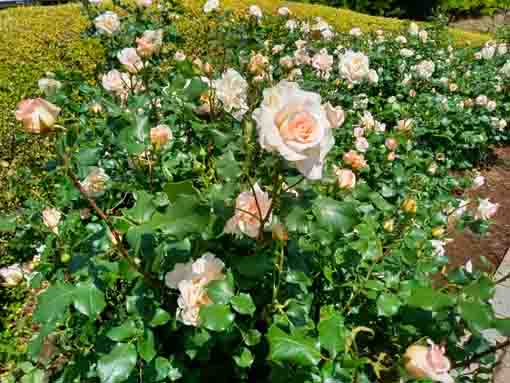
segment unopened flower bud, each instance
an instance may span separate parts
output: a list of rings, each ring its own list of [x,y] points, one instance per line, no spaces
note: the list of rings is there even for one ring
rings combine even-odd
[[[415,214],[417,211],[417,203],[415,199],[411,198],[406,198],[403,202],[401,208],[402,206],[403,211],[410,214]]]
[[[383,225],[383,229],[388,232],[393,232],[394,228],[394,220],[392,219],[387,219],[389,220],[384,221]]]
[[[433,237],[438,238],[443,236],[445,232],[445,229],[442,227],[434,227],[431,232]]]
[[[288,233],[284,225],[280,223],[276,223],[272,228],[272,238],[275,240],[283,241],[287,241],[288,239]]]

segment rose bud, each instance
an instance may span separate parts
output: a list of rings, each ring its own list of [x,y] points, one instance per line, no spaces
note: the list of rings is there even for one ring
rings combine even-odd
[[[398,121],[397,130],[406,132],[411,130],[413,124],[413,120],[411,119],[403,119]]]
[[[431,232],[433,237],[437,238],[443,236],[445,232],[445,229],[442,227],[434,227]]]
[[[356,176],[352,171],[348,169],[344,169],[336,168],[334,171],[335,175],[336,175],[338,187],[342,189],[352,189],[355,187],[356,183]]]
[[[89,106],[89,111],[95,114],[98,114],[102,112],[102,105],[96,101]]]
[[[284,225],[280,223],[278,223],[272,226],[272,238],[275,240],[283,241],[287,241],[288,239],[288,233]]]
[[[153,145],[157,148],[159,148],[163,146],[169,142],[173,137],[171,129],[166,125],[159,125],[156,127],[151,129],[150,132],[150,140]]]
[[[406,370],[413,378],[420,379],[429,379],[443,383],[454,383],[453,378],[448,373],[451,367],[451,364],[448,358],[444,356],[445,349],[430,342],[429,347],[418,345],[413,345],[408,348],[404,356]]]
[[[398,141],[393,138],[387,138],[385,142],[385,146],[391,151],[395,151],[398,146]]]
[[[48,227],[54,234],[58,234],[58,225],[59,225],[62,214],[58,209],[54,208],[47,208],[42,211],[43,221],[44,225]]]
[[[24,129],[29,133],[43,134],[49,132],[55,123],[57,117],[61,110],[59,107],[41,98],[37,98],[35,99],[27,99],[22,101],[18,104],[18,108],[15,114],[16,119],[23,122]]]
[[[343,157],[344,162],[349,165],[355,170],[358,170],[368,166],[364,158],[364,156],[356,152],[357,151],[350,150],[350,151],[344,154]]]
[[[390,152],[389,154],[388,152],[387,159],[389,161],[394,161],[396,158],[397,157],[395,152]]]
[[[415,214],[417,211],[417,203],[415,199],[411,198],[406,198],[403,202],[402,204],[402,208],[404,212],[411,214]]]
[[[384,221],[383,225],[383,229],[388,232],[393,232],[394,228],[394,220],[392,219],[387,219],[389,220]]]

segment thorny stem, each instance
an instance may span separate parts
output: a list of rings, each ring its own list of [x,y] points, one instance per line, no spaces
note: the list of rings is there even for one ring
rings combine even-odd
[[[88,196],[76,174],[73,171],[71,167],[69,158],[64,155],[64,163],[68,174],[73,183],[80,193],[86,200],[99,217],[105,222],[116,242],[116,247],[123,258],[125,258],[131,267],[142,275],[148,284],[157,289],[163,289],[164,285],[150,274],[146,272],[141,268],[139,266],[129,254],[125,247],[123,246],[121,238],[119,234],[111,222],[109,217],[96,203],[92,198]]]
[[[455,368],[464,367],[468,366],[474,362],[486,356],[494,353],[509,346],[510,346],[510,339],[508,339],[508,340],[504,342],[491,347],[485,351],[474,355],[466,361],[462,362],[458,362],[452,367]]]

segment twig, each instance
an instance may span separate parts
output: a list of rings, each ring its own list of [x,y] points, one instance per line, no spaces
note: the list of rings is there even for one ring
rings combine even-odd
[[[487,350],[483,352],[474,355],[466,361],[462,362],[457,362],[452,368],[456,368],[468,366],[474,362],[486,356],[494,353],[503,348],[510,346],[510,339],[507,340],[507,341],[491,347]]]
[[[125,247],[122,244],[122,240],[119,234],[111,222],[108,215],[100,208],[92,198],[88,196],[76,174],[73,171],[71,167],[69,158],[64,155],[64,163],[68,174],[75,186],[100,218],[105,222],[113,236],[116,243],[115,245],[122,257],[126,259],[129,264],[135,271],[139,272],[152,287],[159,289],[163,289],[164,285],[150,274],[141,269],[129,254]]]
[[[283,193],[287,192],[292,189],[299,184],[305,180],[305,179],[304,175],[303,177],[298,180],[298,181],[293,184],[282,190]]]

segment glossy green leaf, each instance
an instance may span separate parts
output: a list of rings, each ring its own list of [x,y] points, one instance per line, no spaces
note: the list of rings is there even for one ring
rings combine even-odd
[[[157,353],[155,347],[155,341],[153,332],[149,329],[145,329],[143,337],[138,338],[138,353],[142,359],[148,363],[155,357]]]
[[[224,331],[229,328],[232,324],[234,320],[235,316],[230,310],[229,305],[219,304],[209,304],[201,307],[200,312],[201,325],[209,330],[219,332]]]
[[[157,308],[150,322],[150,326],[155,327],[163,325],[167,323],[171,318],[170,314],[166,311],[160,308]]]
[[[288,334],[275,325],[272,325],[269,330],[266,336],[269,342],[270,351],[269,352],[269,359],[275,362],[287,362],[298,365],[305,366],[315,366],[320,362],[321,358],[319,340],[299,334],[294,335]]]
[[[254,358],[252,354],[248,348],[244,347],[243,348],[240,355],[237,355],[233,356],[233,358],[235,362],[239,367],[243,368],[247,368],[251,366],[254,360]]]
[[[333,310],[331,307],[321,309],[321,315],[319,325],[318,324],[319,339],[321,347],[327,350],[332,358],[336,358],[337,354],[345,349],[345,333],[344,318],[340,313]]]
[[[83,314],[89,317],[94,318],[98,316],[102,312],[106,306],[105,298],[104,297],[104,293],[100,290],[91,282],[87,282],[85,283],[79,283],[76,287],[73,298],[73,304],[75,308]]]
[[[399,299],[396,295],[392,294],[382,293],[377,300],[378,315],[390,317],[396,314],[399,310],[401,303]]]
[[[322,197],[315,201],[313,207],[313,211],[317,219],[319,225],[331,231],[346,233],[352,230],[359,221],[359,216],[354,205],[350,203],[337,201],[330,198]]]
[[[120,383],[124,382],[128,379],[136,364],[137,360],[137,354],[135,346],[132,344],[119,343],[113,348],[110,353],[100,358],[97,365],[97,371],[101,383]]]
[[[410,296],[407,301],[407,304],[411,306],[420,308],[431,311],[436,311],[448,306],[454,305],[454,299],[450,296],[435,289],[431,287],[415,287],[412,291]]]
[[[57,282],[57,283],[51,286],[38,296],[38,304],[34,316],[35,320],[42,323],[48,323],[57,321],[62,319],[66,310],[74,299],[75,287],[66,283]]]
[[[241,293],[231,299],[231,303],[234,310],[241,314],[248,315],[252,315],[256,312],[256,307],[250,295],[245,293]]]
[[[140,330],[136,326],[135,322],[131,319],[126,321],[121,325],[117,327],[112,328],[107,332],[106,336],[112,340],[117,341],[122,341],[133,338],[139,334]]]
[[[210,282],[207,286],[207,293],[209,297],[214,303],[223,304],[228,304],[234,295],[234,287],[227,278],[222,280],[218,280]]]

